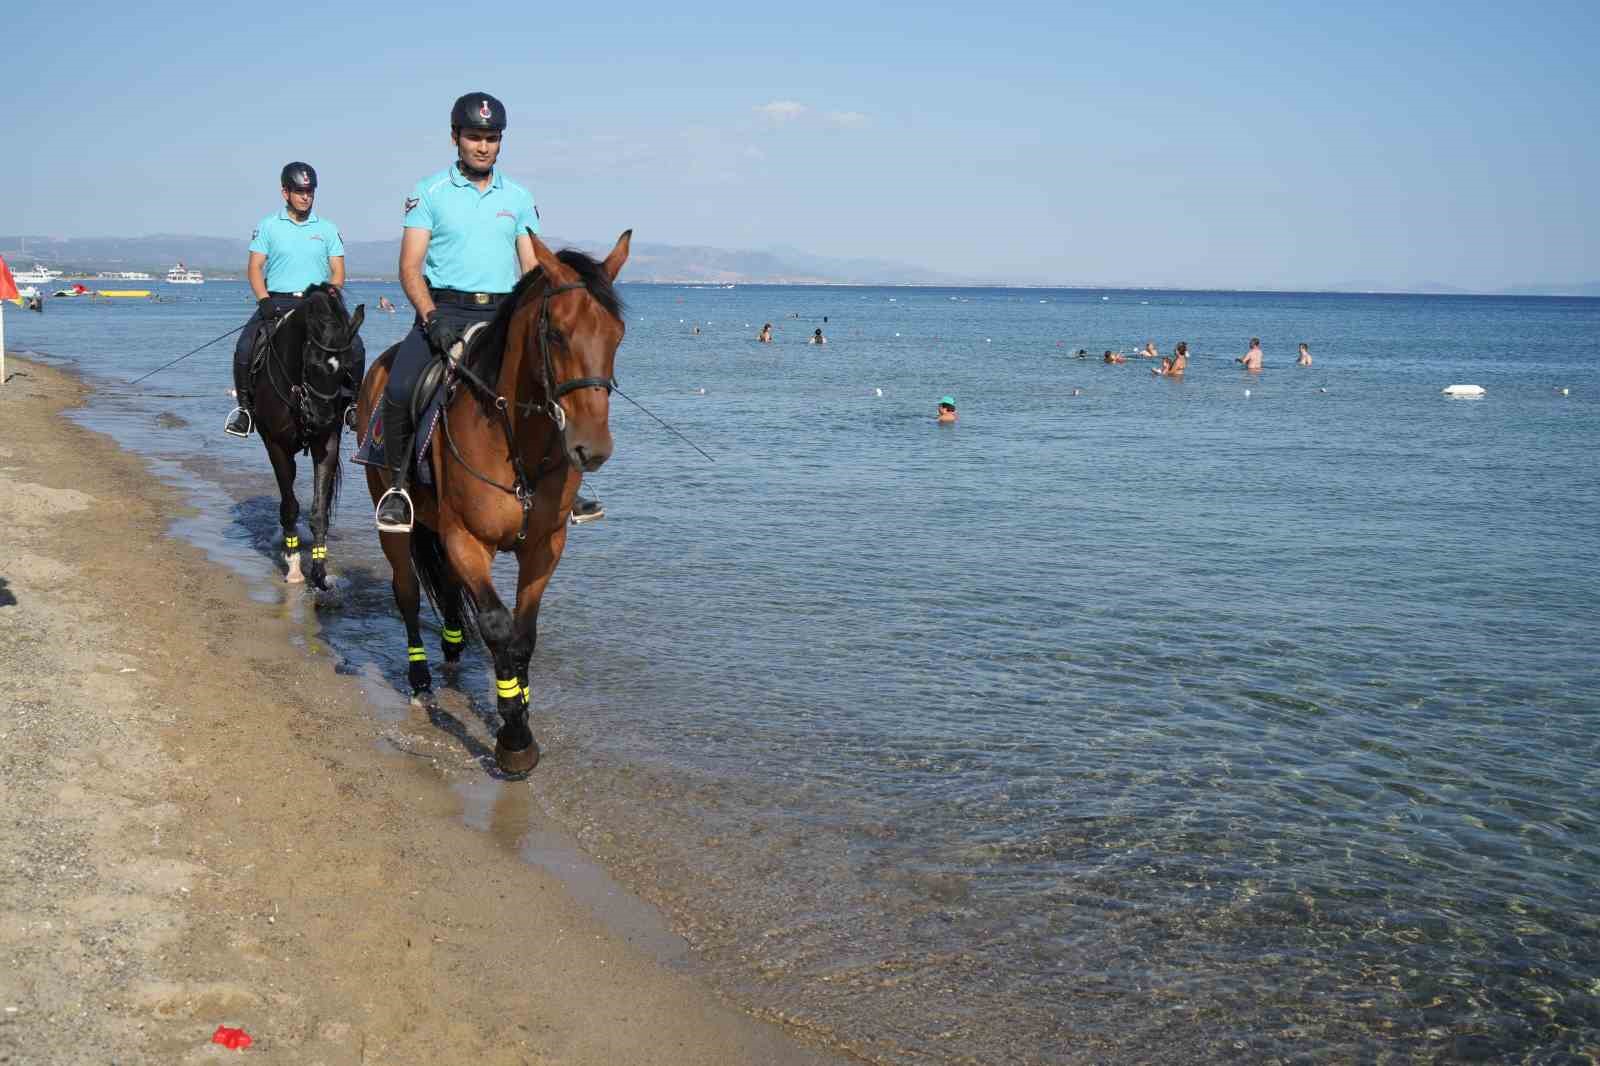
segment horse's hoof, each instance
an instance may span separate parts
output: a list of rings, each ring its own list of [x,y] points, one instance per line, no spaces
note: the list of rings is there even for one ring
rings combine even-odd
[[[430,689],[419,689],[412,692],[409,703],[416,708],[428,710],[436,709],[438,705],[435,693]]]
[[[534,769],[540,760],[540,749],[536,741],[530,742],[529,747],[519,750],[510,750],[497,740],[495,752],[496,765],[504,772],[510,774],[524,774]]]

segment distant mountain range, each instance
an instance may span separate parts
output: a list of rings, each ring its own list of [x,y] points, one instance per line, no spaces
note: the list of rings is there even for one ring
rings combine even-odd
[[[635,241],[624,278],[629,282],[712,284],[716,283],[952,286],[1005,285],[1028,287],[1053,286],[1043,278],[957,276],[891,260],[825,257],[789,247],[747,250]],[[15,269],[25,269],[37,262],[70,272],[143,270],[159,276],[178,261],[211,275],[242,278],[248,245],[243,239],[177,235],[131,237],[60,238],[0,235],[0,252]],[[347,271],[352,279],[395,280],[399,246],[399,239],[346,242]],[[1298,291],[1465,294],[1474,291],[1429,281],[1403,284],[1373,280],[1358,280],[1300,287]],[[1600,297],[1600,280],[1582,283],[1509,286],[1493,291],[1498,294]],[[609,250],[611,242],[567,241],[553,237],[546,240],[554,247],[575,246],[597,256]],[[1185,288],[1177,285],[1137,285],[1057,281],[1054,286],[1076,288]]]
[[[698,246],[682,246],[634,241],[625,278],[632,282],[908,285],[952,285],[1001,284],[997,280],[954,276],[887,260],[825,258],[793,249],[747,251]],[[69,272],[102,270],[163,272],[178,261],[212,275],[243,277],[248,242],[236,238],[166,235],[135,237],[56,238],[0,235],[0,253],[14,269],[26,269],[36,262]],[[345,241],[347,274],[353,279],[395,280],[400,241]],[[552,247],[577,247],[597,256],[609,251],[612,244],[549,238]]]

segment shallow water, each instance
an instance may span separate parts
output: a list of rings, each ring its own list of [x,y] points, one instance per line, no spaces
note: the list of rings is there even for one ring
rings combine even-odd
[[[714,455],[709,463],[624,402],[612,402],[617,455],[592,481],[609,517],[575,530],[543,609],[534,698],[547,760],[522,788],[688,936],[711,979],[754,1008],[828,1032],[886,1062],[1422,1058],[1592,1062],[1600,1045],[1600,742],[1596,738],[1600,661],[1589,640],[1600,589],[1588,559],[1600,541],[1596,444],[1600,300],[1059,291],[624,287],[631,314],[618,368],[624,389]],[[132,390],[119,385],[243,320],[250,307],[241,285],[211,284],[162,304],[50,302],[44,315],[7,314],[7,341],[76,362],[103,385],[83,418],[180,476],[205,513],[177,525],[270,596],[300,597],[271,581],[277,503],[261,446],[222,437],[229,340]],[[404,645],[359,468],[349,467],[330,554],[348,584],[342,607],[311,613],[309,645],[382,686],[403,687]],[[492,684],[477,651],[430,728],[468,769],[490,735]],[[1113,368],[1069,353],[1133,348],[1148,338],[1194,350],[1186,381],[1152,379],[1143,359]],[[364,334],[374,356],[408,327],[405,316],[369,315]],[[1231,363],[1252,333],[1265,341],[1267,371],[1251,378]],[[1438,390],[1457,381],[1485,385],[1483,401],[1448,401]],[[933,425],[933,400],[956,395],[961,423]],[[1317,365],[1292,367],[1297,341],[1310,341]],[[373,306],[393,286],[352,285]],[[802,343],[821,324],[829,346]],[[771,320],[776,344],[752,340]]]

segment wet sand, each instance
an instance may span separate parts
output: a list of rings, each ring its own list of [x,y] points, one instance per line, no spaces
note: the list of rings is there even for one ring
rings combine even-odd
[[[431,726],[420,710],[388,727],[373,716],[359,678],[339,675],[319,648],[307,611],[252,599],[243,581],[167,532],[185,505],[134,457],[62,416],[89,394],[79,380],[13,357],[0,393],[0,512],[9,535],[0,551],[0,1063],[188,1063],[234,1054],[210,1043],[217,1026],[243,1027],[255,1041],[247,1053],[282,1063],[834,1063],[853,1060],[803,1044],[806,1035],[757,1020],[720,1001],[698,980],[661,963],[672,939],[602,877],[563,877],[519,858],[530,831],[543,850],[568,846],[515,785],[500,792],[484,832],[462,826],[464,791],[428,749]]]

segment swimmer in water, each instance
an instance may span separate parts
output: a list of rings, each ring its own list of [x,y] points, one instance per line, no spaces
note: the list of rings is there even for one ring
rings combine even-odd
[[[1126,358],[1122,353],[1109,350],[1104,351],[1103,362],[1106,364],[1120,364],[1125,363]]]
[[[1298,351],[1299,351],[1296,363],[1297,366],[1308,367],[1312,365],[1313,360],[1306,342],[1300,342]]]
[[[1075,356],[1076,358],[1083,359],[1088,357],[1088,353],[1086,349],[1081,348],[1076,351]]]
[[[770,322],[764,325],[758,334],[758,341],[762,343],[772,343],[772,327]]]
[[[1147,341],[1145,347],[1137,353],[1140,357],[1152,359],[1159,358],[1159,353],[1157,348],[1153,341]]]
[[[386,295],[381,295],[378,304],[378,310],[384,312],[391,313],[395,313],[396,308]]]
[[[1253,337],[1250,341],[1250,348],[1244,356],[1236,357],[1236,362],[1241,363],[1245,370],[1252,372],[1259,372],[1262,368],[1262,355],[1260,338]]]
[[[959,421],[953,396],[945,395],[937,403],[937,423],[953,423]]]
[[[1180,342],[1176,345],[1167,376],[1182,376],[1187,367],[1188,355],[1188,346],[1186,342]]]
[[[809,344],[820,345],[824,345],[828,343],[820,328],[815,329],[813,336],[808,341]]]

